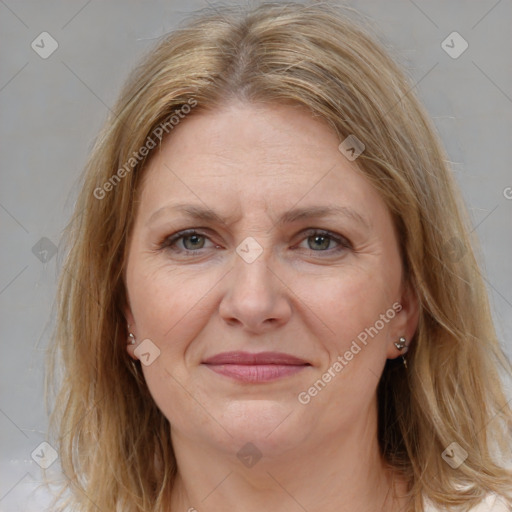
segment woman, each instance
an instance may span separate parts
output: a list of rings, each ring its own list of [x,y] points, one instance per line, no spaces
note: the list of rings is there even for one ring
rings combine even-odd
[[[511,374],[511,366],[496,340],[484,285],[469,241],[469,224],[439,139],[403,73],[380,46],[345,13],[320,4],[266,4],[244,14],[227,8],[204,13],[158,45],[132,74],[93,151],[68,234],[69,250],[59,289],[59,320],[53,362],[65,369],[53,418],[62,466],[76,510],[168,511],[183,510],[364,511],[507,510],[512,502],[511,415],[499,373]]]

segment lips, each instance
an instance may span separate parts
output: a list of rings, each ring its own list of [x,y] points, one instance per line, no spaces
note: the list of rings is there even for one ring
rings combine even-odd
[[[291,355],[285,353],[271,352],[249,353],[250,352],[233,351],[218,354],[204,361],[205,364],[227,364],[250,365],[268,365],[272,364],[281,365],[306,365],[310,364],[306,361]]]
[[[267,382],[283,378],[297,373],[312,365],[304,360],[286,353],[270,352],[253,353],[236,351],[234,352],[227,352],[218,354],[205,360],[203,364],[208,368],[214,372],[239,381],[255,383],[260,382]]]

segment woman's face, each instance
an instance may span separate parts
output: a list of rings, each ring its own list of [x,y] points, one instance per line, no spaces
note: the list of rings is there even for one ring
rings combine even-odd
[[[187,439],[232,454],[249,442],[270,457],[300,445],[313,447],[359,428],[376,428],[376,387],[387,358],[396,358],[401,354],[393,344],[401,335],[410,340],[417,325],[417,307],[412,295],[401,288],[401,259],[390,213],[373,187],[338,149],[340,141],[330,127],[301,109],[285,106],[266,106],[237,103],[212,112],[194,114],[177,126],[147,167],[129,248],[126,282],[130,307],[125,314],[138,343],[127,347],[131,357],[140,358],[146,382],[156,403],[171,424],[174,443]]]

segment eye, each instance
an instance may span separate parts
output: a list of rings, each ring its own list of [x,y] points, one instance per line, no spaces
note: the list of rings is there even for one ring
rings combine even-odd
[[[207,235],[194,229],[191,229],[178,232],[167,237],[159,244],[159,248],[168,250],[180,254],[184,254],[192,256],[196,253],[199,255],[199,250],[205,248],[206,241],[211,241]],[[322,252],[331,254],[341,252],[345,250],[353,248],[349,240],[344,237],[325,230],[311,229],[302,234],[306,236],[302,243],[307,242],[307,250],[317,253]],[[217,248],[220,246],[216,245],[213,247]],[[334,244],[338,245],[333,248]]]
[[[312,229],[306,232],[307,236],[304,240],[307,244],[307,249],[313,252],[320,252],[337,253],[344,250],[352,249],[352,243],[344,237],[340,235],[337,235],[328,231]],[[333,243],[337,244],[337,247],[332,248]]]
[[[164,239],[159,246],[160,249],[167,249],[179,253],[191,254],[199,249],[203,249],[205,245],[205,241],[210,239],[206,235],[193,229],[181,231]],[[182,242],[182,247],[179,247],[179,242]]]

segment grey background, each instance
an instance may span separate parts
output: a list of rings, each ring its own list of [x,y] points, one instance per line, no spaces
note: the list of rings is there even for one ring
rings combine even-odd
[[[44,439],[47,421],[43,404],[44,353],[54,321],[54,298],[59,261],[58,255],[47,254],[48,261],[39,261],[32,248],[44,237],[57,246],[75,199],[78,178],[92,143],[130,68],[147,48],[179,23],[186,13],[208,5],[203,1],[115,1],[79,0],[55,2],[0,0],[0,144],[2,159],[2,185],[0,191],[1,248],[0,295],[2,342],[0,412],[0,511],[39,511],[47,500],[44,492],[33,492],[41,478],[41,471],[30,455]],[[391,46],[417,82],[417,91],[433,118],[446,147],[458,181],[471,212],[473,224],[483,246],[483,264],[497,327],[505,351],[512,357],[512,199],[505,198],[506,187],[512,187],[512,147],[510,138],[512,123],[512,70],[510,63],[512,4],[509,0],[451,1],[374,0],[345,2],[372,18],[382,37]],[[441,42],[453,31],[459,32],[470,46],[458,59],[452,59],[441,47]],[[58,48],[48,59],[42,59],[30,45],[42,31],[49,32],[58,43]]]

